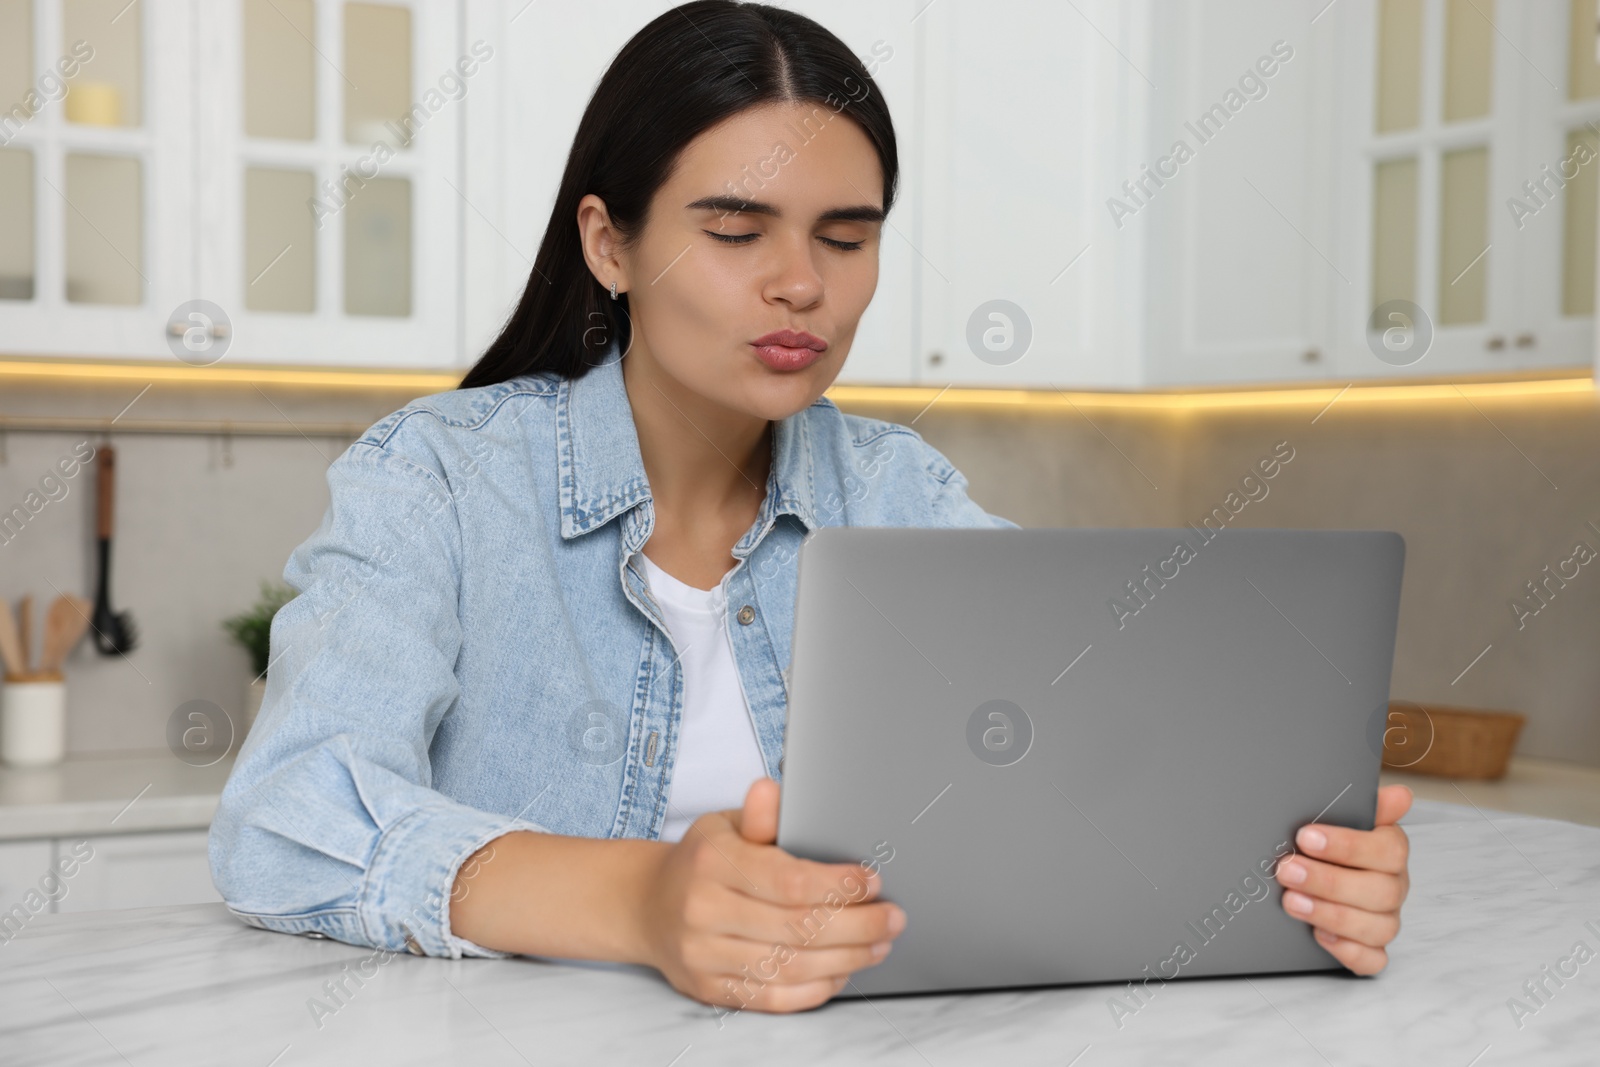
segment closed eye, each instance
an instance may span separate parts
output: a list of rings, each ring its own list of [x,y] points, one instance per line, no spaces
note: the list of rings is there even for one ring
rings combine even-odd
[[[703,231],[709,236],[724,243],[740,245],[748,244],[760,235],[755,233],[740,235],[733,235],[719,234],[712,231]],[[831,247],[844,251],[853,251],[860,250],[864,245],[865,241],[847,242],[839,241],[824,237],[817,238]]]

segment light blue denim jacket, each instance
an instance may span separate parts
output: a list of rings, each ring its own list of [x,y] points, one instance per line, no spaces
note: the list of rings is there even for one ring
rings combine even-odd
[[[447,901],[461,863],[486,842],[513,829],[602,838],[658,838],[666,815],[683,697],[683,670],[635,557],[651,535],[655,514],[615,346],[609,360],[576,380],[543,374],[420,398],[376,423],[327,469],[331,501],[320,527],[290,555],[282,577],[299,592],[272,620],[266,697],[222,794],[208,844],[213,878],[230,911],[250,925],[425,956],[504,956],[451,933]],[[821,526],[1016,527],[969,500],[964,476],[906,426],[845,414],[824,398],[774,425],[772,465],[760,514],[731,551],[738,563],[723,579],[735,658],[768,774],[780,782],[798,551],[805,533]]]

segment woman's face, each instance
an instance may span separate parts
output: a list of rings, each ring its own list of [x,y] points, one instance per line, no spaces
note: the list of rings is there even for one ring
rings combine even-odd
[[[750,108],[700,135],[684,149],[673,173],[654,197],[642,238],[603,279],[621,276],[619,288],[627,293],[634,337],[626,359],[651,363],[652,379],[666,379],[719,407],[765,419],[781,419],[812,404],[837,377],[877,284],[884,176],[872,143],[854,122],[828,105],[801,104]],[[782,329],[810,333],[827,347],[809,363],[791,351],[760,350],[753,342]]]

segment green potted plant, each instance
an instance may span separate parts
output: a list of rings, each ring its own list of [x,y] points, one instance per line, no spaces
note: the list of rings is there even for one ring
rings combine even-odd
[[[247,611],[223,621],[221,625],[250,656],[253,679],[249,684],[246,697],[244,732],[248,732],[259,710],[264,696],[270,651],[270,627],[276,612],[298,594],[293,588],[285,584],[262,580],[261,594],[255,605]]]

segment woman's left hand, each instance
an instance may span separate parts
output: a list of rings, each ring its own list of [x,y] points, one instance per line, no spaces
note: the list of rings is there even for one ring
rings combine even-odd
[[[1395,784],[1378,789],[1374,830],[1366,831],[1315,823],[1302,827],[1295,836],[1299,855],[1284,858],[1277,867],[1276,878],[1286,889],[1282,906],[1290,916],[1312,924],[1317,941],[1353,973],[1372,976],[1387,966],[1386,947],[1400,931],[1399,910],[1409,891],[1408,836],[1396,823],[1409,810],[1413,798],[1409,787]]]

